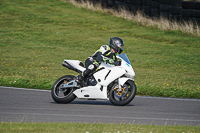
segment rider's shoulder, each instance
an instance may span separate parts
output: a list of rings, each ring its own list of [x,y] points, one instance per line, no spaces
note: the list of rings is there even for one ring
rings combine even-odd
[[[100,51],[103,53],[111,49],[110,48],[108,45],[103,45],[100,47]]]

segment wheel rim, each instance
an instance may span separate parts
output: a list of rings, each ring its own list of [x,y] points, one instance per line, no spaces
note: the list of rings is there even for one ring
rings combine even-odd
[[[122,87],[121,85],[121,90],[120,92],[118,86],[116,83],[113,87],[113,95],[115,100],[118,101],[122,101],[128,98],[131,93],[130,85],[126,84],[125,83]]]
[[[64,79],[63,79],[59,82],[58,83],[55,87],[54,92],[56,97],[60,98],[64,98],[71,94],[73,92],[73,88],[68,88],[64,89],[63,90],[62,85],[68,82],[70,80]]]

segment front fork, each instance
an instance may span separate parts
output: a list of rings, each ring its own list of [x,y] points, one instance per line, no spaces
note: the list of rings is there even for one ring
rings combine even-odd
[[[121,91],[122,91],[121,85],[122,87],[126,81],[129,80],[133,80],[134,82],[134,79],[123,77],[121,78],[119,78],[118,81],[118,90]]]
[[[120,81],[118,78],[118,89],[120,93],[122,91]]]

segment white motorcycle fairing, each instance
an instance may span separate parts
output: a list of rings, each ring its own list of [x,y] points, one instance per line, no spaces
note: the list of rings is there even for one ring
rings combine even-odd
[[[111,67],[111,66],[106,64],[103,62],[100,68],[107,67],[93,74],[94,78],[96,79],[97,83],[95,86],[90,86],[81,88],[74,91],[74,94],[79,98],[97,99],[101,99],[108,100],[107,93],[107,87],[111,82],[115,80],[119,77],[126,73],[125,70],[121,70],[121,68],[119,67]],[[112,69],[109,69],[110,68]]]
[[[97,99],[108,100],[107,93],[107,86],[112,82],[117,79],[118,79],[118,86],[120,91],[121,89],[121,88],[127,80],[132,80],[134,81],[135,74],[134,71],[127,57],[122,57],[120,56],[124,56],[124,54],[121,55],[116,57],[121,58],[122,61],[120,66],[115,66],[108,64],[107,64],[104,62],[102,62],[99,68],[101,70],[94,73],[93,75],[97,82],[98,83],[94,86],[89,86],[78,89],[73,92],[78,98],[95,99]],[[82,72],[86,69],[84,67],[80,65],[82,62],[78,60],[65,60],[65,63],[69,64],[74,68],[78,69],[78,70]],[[124,75],[125,73],[126,77],[119,78],[123,75]],[[124,58],[127,58],[126,62],[124,59]]]

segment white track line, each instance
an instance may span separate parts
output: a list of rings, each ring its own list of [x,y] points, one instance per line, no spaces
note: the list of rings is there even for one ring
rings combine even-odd
[[[135,96],[139,98],[153,99],[157,99],[170,100],[174,100],[187,101],[196,101],[200,102],[200,99],[192,98],[180,98],[166,97],[160,97],[146,96]]]
[[[10,87],[0,86],[0,88],[4,88],[11,89],[21,90],[34,91],[38,91],[47,92],[51,92],[51,90],[47,90],[35,89],[21,88],[14,87]]]

